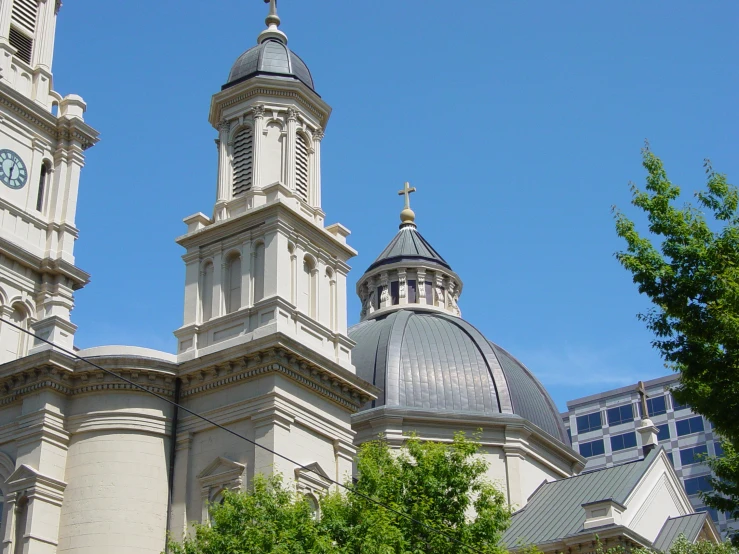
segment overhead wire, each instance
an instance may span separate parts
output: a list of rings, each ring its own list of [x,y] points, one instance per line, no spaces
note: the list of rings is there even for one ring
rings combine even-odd
[[[464,543],[445,531],[433,527],[380,501],[345,484],[330,478],[313,468],[304,465],[243,435],[200,414],[117,373],[101,366],[22,327],[0,316],[0,322],[7,324],[16,329],[27,334],[61,352],[90,365],[110,375],[187,413],[224,431],[288,462],[295,465],[301,469],[315,474],[337,486],[409,521],[420,526],[430,532],[441,535],[471,552],[486,554],[482,551]]]

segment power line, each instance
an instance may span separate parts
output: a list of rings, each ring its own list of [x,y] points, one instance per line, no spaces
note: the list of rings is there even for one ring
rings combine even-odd
[[[303,465],[290,458],[254,441],[230,429],[151,390],[131,380],[101,366],[36,334],[0,316],[0,321],[29,335],[76,359],[84,362],[130,385],[196,417],[230,434],[270,453],[306,471],[314,473],[323,479],[391,512],[404,518],[420,526],[433,533],[439,534],[474,553],[485,554],[485,553],[460,541],[445,531],[432,527],[369,496],[320,473],[315,469]],[[173,429],[172,440],[175,440],[174,434],[177,430]]]

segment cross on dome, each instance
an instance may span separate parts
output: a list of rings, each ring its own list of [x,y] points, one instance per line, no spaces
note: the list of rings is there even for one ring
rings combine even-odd
[[[281,21],[277,13],[277,0],[264,0],[264,3],[270,4],[269,13],[265,21],[267,28],[266,30],[262,31],[258,37],[258,43],[261,43],[269,39],[276,39],[283,43],[287,44],[287,37],[283,32],[278,29]]]
[[[404,190],[398,191],[398,195],[402,195],[405,196],[405,206],[400,215],[401,221],[401,227],[407,225],[415,225],[415,213],[411,210],[410,205],[410,194],[416,192],[416,187],[410,187],[409,182],[404,182]]]

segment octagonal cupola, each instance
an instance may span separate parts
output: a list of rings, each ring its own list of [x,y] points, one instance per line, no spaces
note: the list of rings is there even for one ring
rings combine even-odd
[[[398,232],[382,252],[368,268],[357,284],[357,292],[362,302],[361,320],[373,318],[401,309],[414,309],[448,313],[455,316],[461,316],[458,301],[463,285],[461,280],[446,261],[420,233],[415,222],[415,214],[410,207],[409,195],[416,190],[405,183],[405,188],[398,193],[405,196],[405,206],[401,213],[401,223]]]

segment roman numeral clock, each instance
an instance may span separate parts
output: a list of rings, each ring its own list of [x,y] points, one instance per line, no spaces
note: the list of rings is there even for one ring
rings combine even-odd
[[[9,149],[2,149],[0,152],[0,181],[12,189],[20,189],[26,184],[28,177],[27,169],[25,164],[18,154]]]

